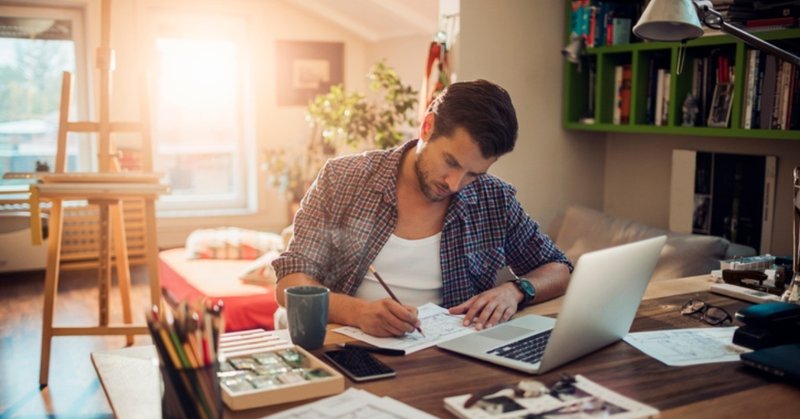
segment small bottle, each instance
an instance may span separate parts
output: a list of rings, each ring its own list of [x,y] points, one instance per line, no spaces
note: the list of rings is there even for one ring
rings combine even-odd
[[[795,272],[791,283],[785,293],[781,296],[781,301],[798,304],[800,301],[800,273]]]

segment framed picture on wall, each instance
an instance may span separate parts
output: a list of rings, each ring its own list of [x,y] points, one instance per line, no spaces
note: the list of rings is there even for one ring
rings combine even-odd
[[[332,85],[343,83],[343,62],[344,44],[336,42],[290,41],[277,41],[276,56],[277,100],[279,106],[305,106],[318,94],[327,93]]]

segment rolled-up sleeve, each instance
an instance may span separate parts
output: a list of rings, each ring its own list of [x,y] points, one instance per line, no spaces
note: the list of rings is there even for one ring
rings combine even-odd
[[[292,273],[304,273],[318,280],[325,276],[324,270],[331,256],[332,230],[329,210],[330,206],[331,191],[335,190],[336,174],[329,163],[326,163],[302,200],[300,209],[297,211],[294,222],[294,234],[286,251],[281,254],[272,264],[278,280]]]
[[[541,231],[538,223],[527,214],[516,199],[507,199],[508,215],[508,225],[506,247],[509,268],[518,276],[524,275],[541,266],[552,262],[564,264],[572,271],[573,265],[566,256],[545,233]]]

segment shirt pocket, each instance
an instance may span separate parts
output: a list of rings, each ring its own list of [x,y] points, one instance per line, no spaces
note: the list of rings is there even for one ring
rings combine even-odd
[[[496,277],[498,271],[506,266],[506,260],[504,252],[502,248],[491,248],[467,254],[468,264],[468,271],[474,282],[482,291],[493,287]]]

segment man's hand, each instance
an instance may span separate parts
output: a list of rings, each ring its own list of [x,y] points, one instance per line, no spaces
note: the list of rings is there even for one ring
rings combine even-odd
[[[516,313],[519,302],[522,300],[522,294],[513,283],[507,283],[486,291],[473,297],[461,304],[449,309],[450,314],[462,314],[466,313],[464,319],[464,326],[468,326],[474,322],[477,330],[491,327],[499,323],[504,322],[510,319],[512,315]]]
[[[402,305],[389,298],[371,302],[366,302],[362,305],[358,314],[358,322],[357,326],[364,332],[377,337],[400,336],[414,331],[421,323],[417,316],[417,308],[410,306]]]

